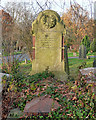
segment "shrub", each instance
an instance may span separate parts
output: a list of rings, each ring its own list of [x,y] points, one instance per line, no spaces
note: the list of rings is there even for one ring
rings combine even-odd
[[[94,52],[96,52],[96,39],[93,39],[92,44],[91,42],[90,49]]]
[[[81,42],[81,46],[83,44],[86,48],[86,53],[87,51],[87,54],[90,49],[90,41],[88,36],[86,34],[85,36]]]
[[[12,74],[12,75],[18,72],[19,72],[19,61],[18,60],[14,60],[14,62],[11,62],[8,64],[4,62],[2,64],[2,68],[1,68],[3,73],[5,73]]]

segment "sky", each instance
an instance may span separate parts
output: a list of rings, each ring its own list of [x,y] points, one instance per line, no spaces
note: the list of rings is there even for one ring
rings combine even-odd
[[[69,8],[70,4],[70,0],[53,0],[48,0],[49,2],[49,6],[50,6],[52,10],[54,10],[60,14],[58,15],[60,15]],[[94,16],[94,1],[96,1],[96,0],[71,0],[73,4],[74,2],[74,1],[81,5],[82,7],[90,13],[91,8],[90,7],[90,3],[92,6],[92,12]],[[8,1],[10,5],[10,2],[18,2],[33,3],[34,4],[34,8],[37,10],[38,7],[35,6],[37,5],[35,1],[37,1],[35,0],[0,0],[0,5],[4,7],[5,7],[5,5]],[[44,1],[47,1],[45,0],[37,0],[39,2],[41,6],[44,5]],[[64,2],[65,1],[65,3],[65,4],[61,4],[64,3]]]

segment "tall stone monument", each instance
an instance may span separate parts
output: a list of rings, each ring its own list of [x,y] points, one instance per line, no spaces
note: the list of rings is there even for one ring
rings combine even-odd
[[[35,55],[32,65],[32,70],[34,73],[41,72],[48,68],[50,72],[51,71],[62,71],[64,74],[64,38],[65,30],[65,26],[60,17],[55,11],[50,10],[46,10],[44,11],[39,13],[38,17],[37,18],[32,24],[32,32],[34,37],[33,38],[33,51],[35,51],[34,55]]]

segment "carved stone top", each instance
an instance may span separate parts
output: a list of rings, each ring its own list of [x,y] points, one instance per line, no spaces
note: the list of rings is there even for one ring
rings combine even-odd
[[[42,24],[47,28],[51,28],[55,27],[56,23],[56,17],[53,15],[43,15],[41,19]]]
[[[35,33],[37,33],[37,31],[43,31],[41,32],[46,31],[56,31],[54,30],[58,31],[62,31],[63,32],[65,28],[63,21],[61,20],[59,14],[56,12],[52,10],[47,10],[40,12],[37,18],[32,24],[33,35]]]

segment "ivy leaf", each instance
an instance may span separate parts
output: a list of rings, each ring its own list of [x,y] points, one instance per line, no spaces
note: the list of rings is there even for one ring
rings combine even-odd
[[[84,114],[79,111],[76,112],[76,114],[80,117],[78,118],[82,118],[83,115]]]

